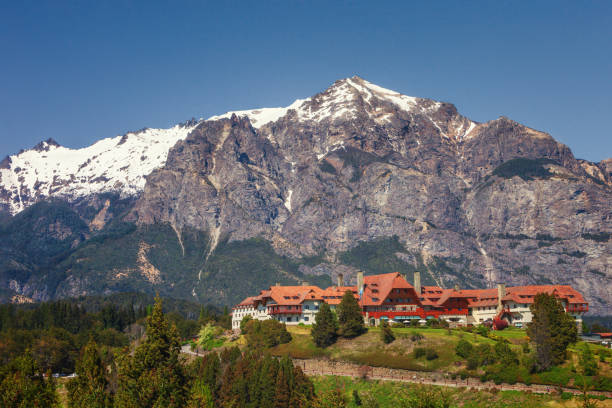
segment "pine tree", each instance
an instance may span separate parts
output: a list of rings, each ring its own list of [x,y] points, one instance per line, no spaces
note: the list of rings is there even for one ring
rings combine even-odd
[[[0,406],[5,407],[25,408],[34,407],[54,407],[59,406],[55,383],[49,371],[46,380],[43,376],[36,362],[28,351],[22,356],[17,358],[7,365],[0,367]]]
[[[545,370],[554,365],[558,365],[564,362],[566,355],[566,350],[569,345],[577,341],[577,330],[574,318],[565,312],[563,306],[555,296],[544,293],[535,296],[534,301],[530,308],[533,316],[532,321],[528,326],[527,333],[531,340],[535,345],[537,365],[540,370]]]
[[[395,336],[391,328],[386,320],[382,320],[381,327],[381,339],[385,344],[389,344],[395,340]]]
[[[315,322],[312,326],[311,331],[311,335],[316,345],[324,348],[334,343],[337,338],[338,324],[335,316],[327,303],[323,303],[315,316]]]
[[[364,333],[366,330],[360,307],[357,300],[352,292],[347,290],[344,294],[337,310],[339,327],[339,335],[346,338],[352,338]]]
[[[288,408],[291,395],[291,381],[292,371],[293,367],[291,361],[285,357],[280,361],[278,373],[276,378],[275,395],[275,399],[274,408]]]
[[[83,349],[81,356],[76,365],[76,372],[77,376],[69,381],[67,385],[68,395],[68,407],[86,407],[99,408],[112,407],[113,403],[111,394],[109,388],[109,382],[107,376],[106,368],[101,357],[96,343],[91,339]]]
[[[156,297],[154,306],[147,320],[146,338],[135,350],[133,354],[127,353],[122,356],[119,362],[119,388],[116,395],[116,407],[184,407],[187,401],[187,381],[183,365],[179,358],[180,352],[180,343],[176,327],[170,325],[163,313],[161,299]]]

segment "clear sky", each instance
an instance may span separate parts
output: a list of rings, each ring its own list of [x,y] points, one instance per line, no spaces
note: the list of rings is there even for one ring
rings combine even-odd
[[[503,115],[549,133],[572,149],[577,157],[598,161],[612,155],[612,1],[445,1],[372,1],[354,2],[332,1],[163,1],[0,1],[0,157],[51,137],[67,147],[83,147],[99,139],[146,127],[168,127],[192,117],[206,117],[231,110],[289,105],[294,99],[312,96],[338,79],[357,74],[374,83],[413,96],[425,97],[454,103],[461,113],[477,121],[487,121]]]

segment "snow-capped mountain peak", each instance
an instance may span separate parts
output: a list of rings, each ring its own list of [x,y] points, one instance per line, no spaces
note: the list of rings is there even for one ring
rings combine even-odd
[[[178,141],[184,139],[196,125],[191,123],[187,125],[177,125],[168,129],[146,129],[111,138],[105,138],[87,147],[79,149],[72,149],[61,146],[51,139],[39,143],[32,149],[7,157],[0,167],[0,206],[4,206],[12,213],[18,213],[41,198],[51,196],[74,199],[94,193],[111,192],[120,192],[123,197],[139,193],[144,187],[146,175],[165,163],[169,149]]]
[[[119,192],[123,197],[137,195],[143,190],[146,176],[165,163],[170,148],[185,138],[200,122],[195,120],[167,129],[147,129],[101,140],[88,147],[77,149],[66,148],[51,139],[38,143],[34,148],[8,157],[0,163],[0,208],[15,214],[44,197],[52,196],[72,200],[92,194],[107,192]],[[359,117],[368,118],[381,125],[387,125],[399,116],[419,115],[437,129],[442,137],[460,139],[468,137],[477,124],[457,114],[456,124],[435,119],[443,104],[427,99],[412,97],[373,84],[357,76],[336,81],[324,91],[305,99],[298,99],[286,107],[268,108],[234,111],[210,117],[208,121],[229,118],[233,115],[248,117],[253,127],[259,129],[290,115],[291,121],[319,123],[350,120]]]

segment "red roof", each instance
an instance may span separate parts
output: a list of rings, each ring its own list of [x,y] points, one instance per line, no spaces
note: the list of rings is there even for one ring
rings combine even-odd
[[[392,289],[410,289],[416,298],[414,287],[405,280],[399,272],[385,274],[365,276],[364,279],[364,289],[360,304],[363,306],[372,306],[381,305],[391,292]]]
[[[423,286],[421,293],[417,295],[413,286],[406,281],[400,273],[395,272],[385,274],[364,276],[364,291],[359,301],[361,306],[381,306],[391,293],[392,289],[407,289],[410,297],[415,297],[415,303],[431,306],[435,308],[443,308],[445,303],[450,299],[466,299],[469,307],[496,306],[498,302],[498,288],[460,290],[446,289],[436,286]],[[273,286],[266,290],[262,290],[258,296],[248,297],[236,306],[255,306],[259,303],[267,303],[270,299],[279,305],[300,305],[306,300],[319,300],[334,305],[339,304],[343,295],[347,290],[353,292],[358,299],[357,286],[334,286],[323,289],[316,286]],[[517,303],[528,304],[533,303],[535,295],[542,293],[553,294],[569,304],[588,305],[581,294],[569,285],[533,285],[527,286],[506,287],[503,301],[513,301]]]

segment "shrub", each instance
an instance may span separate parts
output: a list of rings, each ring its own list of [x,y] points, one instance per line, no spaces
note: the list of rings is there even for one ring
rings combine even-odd
[[[473,353],[467,358],[467,367],[469,370],[473,370],[479,367],[479,359],[477,354],[476,356],[476,353],[471,352]]]
[[[380,333],[381,339],[385,344],[389,344],[395,340],[395,336],[391,328],[387,322],[383,321],[381,324],[381,331]]]
[[[488,337],[490,330],[489,328],[481,324],[476,327],[476,333],[484,337]]]
[[[461,339],[458,343],[455,350],[457,355],[463,358],[468,358],[472,353],[474,348],[473,347],[471,343],[464,339]]]
[[[417,332],[413,332],[410,337],[411,341],[416,342],[417,342],[423,339],[423,335]]]
[[[417,359],[422,357],[426,355],[427,351],[426,352],[426,348],[422,347],[416,347],[413,352],[415,358]]]
[[[270,348],[276,346],[276,345],[290,342],[292,338],[290,333],[286,330],[286,326],[284,324],[272,319],[263,321],[255,320],[249,321],[246,327],[246,337],[250,348]]]
[[[432,360],[436,359],[439,357],[435,349],[431,348],[427,348],[426,351],[426,359],[431,361]]]
[[[246,327],[248,323],[248,322],[252,320],[252,316],[250,315],[245,315],[242,319],[240,323],[240,329],[241,333],[246,334]]]

